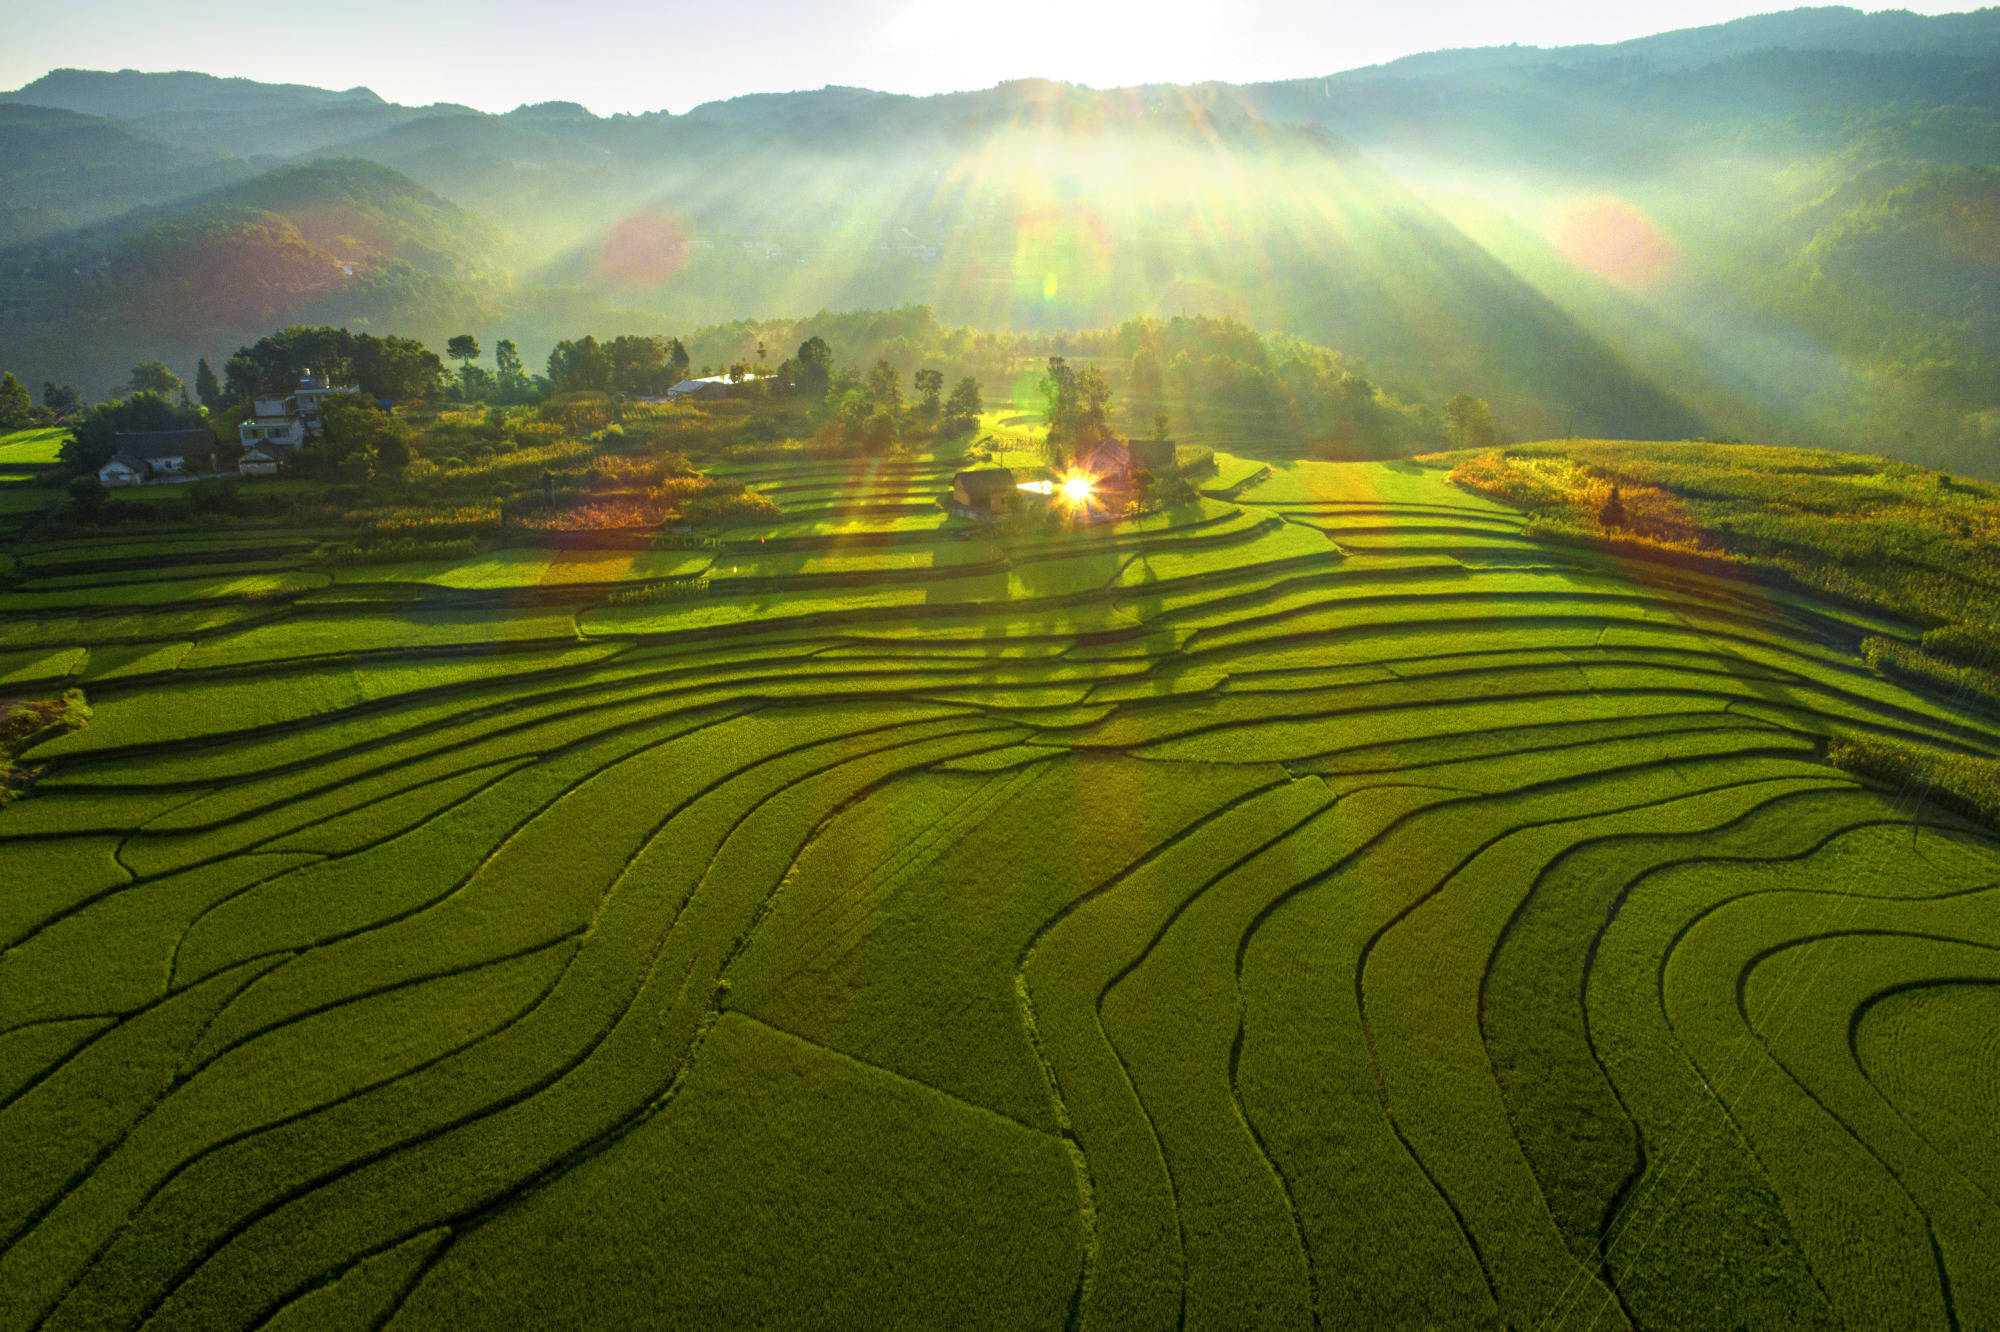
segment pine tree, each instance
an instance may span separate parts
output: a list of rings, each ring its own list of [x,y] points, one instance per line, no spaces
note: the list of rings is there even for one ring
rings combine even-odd
[[[222,405],[222,391],[220,381],[204,357],[198,363],[195,385],[196,395],[203,406],[211,412],[219,412]]]

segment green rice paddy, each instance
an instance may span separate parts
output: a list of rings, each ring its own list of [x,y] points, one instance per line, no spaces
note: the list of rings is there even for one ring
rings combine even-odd
[[[1824,761],[1829,739],[1857,734],[2000,755],[2000,719],[1869,670],[1859,642],[1918,630],[1757,584],[1535,541],[1519,515],[1408,464],[1251,463],[1224,455],[1203,499],[1178,511],[1061,533],[970,531],[923,507],[949,469],[928,463],[743,467],[787,520],[700,551],[500,550],[458,562],[321,567],[309,540],[280,529],[25,544],[0,609],[0,697],[87,691],[94,720],[27,753],[40,784],[0,813],[0,1328],[427,1328],[661,1325],[1652,1328],[2000,1326],[2000,839],[1907,791],[1876,788]],[[632,585],[707,576],[699,596],[618,603]]]

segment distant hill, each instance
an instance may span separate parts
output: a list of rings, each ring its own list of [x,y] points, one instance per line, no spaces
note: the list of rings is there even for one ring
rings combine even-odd
[[[1576,66],[1615,61],[1642,64],[1659,71],[1690,70],[1767,50],[1892,54],[1949,55],[1961,58],[2000,57],[2000,7],[1966,13],[1922,16],[1901,9],[1870,13],[1848,7],[1824,6],[1751,16],[1724,23],[1671,31],[1612,44],[1588,44],[1551,48],[1512,46],[1462,49],[1413,55],[1352,74],[1374,73],[1405,77],[1431,77],[1516,68]]]
[[[127,118],[183,114],[203,109],[247,115],[296,114],[302,111],[357,105],[383,105],[382,99],[365,87],[336,92],[303,85],[266,83],[242,78],[223,78],[196,72],[150,73],[129,69],[115,72],[66,69],[54,70],[4,98],[102,116]]]
[[[501,240],[490,225],[379,163],[332,160],[286,166],[170,206],[151,206],[71,237],[62,256],[27,265],[10,302],[0,305],[0,363],[22,366],[30,375],[79,379],[89,390],[116,379],[135,356],[159,356],[190,367],[199,355],[215,359],[265,331],[297,322],[343,323],[353,327],[411,331],[435,338],[487,314],[500,279],[494,261]]]
[[[6,184],[0,195],[0,249],[112,217],[134,206],[196,193],[248,171],[247,165],[231,158],[189,150],[122,123],[68,111],[23,104],[0,104],[0,169]]]
[[[1097,91],[1034,80],[926,99],[845,87],[734,98],[675,114],[598,117],[571,103],[527,104],[505,115],[385,103],[364,89],[337,92],[195,76],[61,71],[4,97],[114,116],[152,147],[108,194],[130,213],[80,213],[93,188],[79,172],[64,204],[60,166],[34,171],[0,158],[0,186],[21,178],[41,213],[13,224],[16,238],[54,221],[94,225],[42,241],[44,271],[92,272],[124,241],[166,221],[143,205],[180,204],[232,172],[251,190],[207,203],[282,218],[323,258],[387,255],[361,271],[421,275],[421,287],[338,283],[360,318],[477,306],[534,359],[557,338],[584,332],[657,331],[780,312],[927,303],[947,322],[1040,331],[1111,324],[1132,315],[1221,314],[1347,351],[1419,399],[1465,390],[1487,398],[1515,434],[1737,434],[1792,443],[1892,448],[1929,462],[2000,474],[2000,383],[1988,375],[1987,324],[1964,308],[1986,271],[1961,256],[1977,210],[1893,201],[1914,180],[2000,166],[2000,9],[1934,17],[1821,7],[1590,47],[1452,50],[1309,80]],[[461,212],[452,218],[405,194],[367,225],[329,233],[311,202],[257,192],[322,188],[301,177],[255,176],[245,159],[261,154],[383,165]],[[105,318],[101,335],[58,343],[33,372],[128,355],[143,319]],[[228,234],[289,273],[292,238],[261,223]],[[340,218],[374,218],[349,165]],[[1894,246],[1871,236],[1883,209],[1896,214]],[[37,294],[17,284],[0,311],[29,309]],[[476,221],[504,219],[504,239]]]
[[[14,92],[0,94],[0,102],[56,108],[115,120],[142,121],[148,133],[198,151],[245,157],[263,154],[287,155],[314,150],[424,113],[386,102],[366,87],[336,92],[294,84],[275,84],[189,72],[153,73],[133,71],[55,70]]]

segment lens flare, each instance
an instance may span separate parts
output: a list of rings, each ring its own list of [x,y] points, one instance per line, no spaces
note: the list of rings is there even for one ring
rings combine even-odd
[[[1668,276],[1677,258],[1674,246],[1638,208],[1622,200],[1606,196],[1574,202],[1563,207],[1554,219],[1550,237],[1556,249],[1575,266],[1625,287],[1640,290],[1655,290]]]
[[[656,285],[674,276],[686,260],[690,242],[685,226],[677,217],[664,211],[647,210],[626,215],[612,226],[603,243],[598,265],[600,276],[611,284],[640,287]]]
[[[1074,473],[1062,479],[1060,492],[1065,502],[1074,508],[1086,507],[1094,497],[1095,478],[1085,473]]]

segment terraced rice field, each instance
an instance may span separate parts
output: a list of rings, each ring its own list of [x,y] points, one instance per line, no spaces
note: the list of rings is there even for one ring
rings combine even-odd
[[[18,549],[23,575],[0,618],[0,677],[11,697],[82,683],[96,720],[33,753],[46,775],[0,822],[0,1326],[449,1328],[654,1323],[1063,1326],[2000,1327],[2000,843],[1905,792],[1869,788],[1821,760],[1826,737],[1856,731],[1995,753],[1994,719],[1876,678],[1855,656],[1862,635],[1913,630],[1764,588],[1536,545],[1514,515],[1413,466],[1301,464],[1227,477],[1229,498],[1051,540],[946,533],[930,503],[943,470],[910,464],[765,474],[791,521],[708,552],[506,553],[454,566],[312,568],[298,534],[238,532],[189,555],[139,539]],[[614,605],[612,592],[707,562],[707,597]]]

